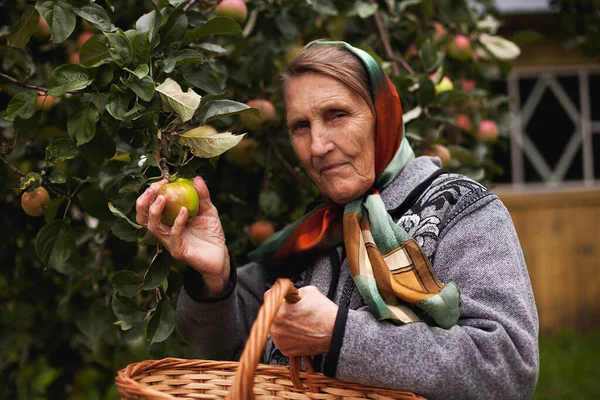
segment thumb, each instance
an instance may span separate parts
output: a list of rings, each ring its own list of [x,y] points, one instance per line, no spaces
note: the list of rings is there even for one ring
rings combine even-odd
[[[210,198],[210,194],[207,186],[203,178],[198,176],[193,179],[193,186],[198,194],[199,202],[199,214],[212,213],[216,213],[216,209],[212,203]]]

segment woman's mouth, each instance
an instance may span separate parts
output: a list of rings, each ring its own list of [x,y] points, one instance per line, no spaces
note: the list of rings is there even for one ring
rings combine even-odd
[[[345,165],[347,163],[334,163],[336,164],[331,164],[321,169],[321,173],[326,173],[335,171],[339,169]]]

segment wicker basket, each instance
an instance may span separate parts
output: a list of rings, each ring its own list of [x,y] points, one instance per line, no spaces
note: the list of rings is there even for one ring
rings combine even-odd
[[[298,291],[289,279],[279,279],[272,288],[258,314],[239,362],[230,362],[168,358],[160,360],[150,360],[131,364],[118,372],[115,382],[122,400],[149,399],[153,400],[200,399],[229,399],[233,400],[270,399],[274,400],[285,399],[318,399],[329,400],[376,399],[380,400],[397,399],[425,399],[410,392],[391,390],[346,382],[315,373],[309,358],[304,359],[309,372],[300,371],[301,359],[297,357],[290,357],[290,367],[283,366],[258,364],[271,322],[284,299],[288,302],[295,302],[299,300]]]

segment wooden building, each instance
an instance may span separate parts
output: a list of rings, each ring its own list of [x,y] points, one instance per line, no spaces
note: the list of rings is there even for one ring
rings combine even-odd
[[[511,213],[523,249],[530,274],[540,319],[540,330],[544,332],[568,329],[586,330],[600,327],[600,62],[582,57],[578,48],[569,49],[566,45],[570,37],[561,27],[559,17],[551,10],[547,0],[507,1],[497,0],[497,5],[504,14],[505,25],[500,32],[507,37],[524,29],[533,29],[542,35],[541,39],[529,45],[521,46],[522,54],[516,61],[508,79],[498,84],[499,91],[505,91],[510,97],[510,153],[505,160],[499,160],[507,172],[494,189]]]

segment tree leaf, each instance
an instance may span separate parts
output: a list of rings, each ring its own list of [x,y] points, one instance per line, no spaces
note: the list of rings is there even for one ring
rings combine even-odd
[[[76,24],[76,16],[70,4],[63,0],[48,0],[44,1],[38,1],[35,7],[47,22],[52,32],[52,41],[56,43],[61,43],[69,37],[75,28]]]
[[[50,199],[49,203],[44,213],[44,218],[47,224],[55,220],[59,209],[64,199],[61,197],[53,199]]]
[[[223,54],[227,52],[227,50],[221,46],[216,44],[208,43],[202,43],[198,45],[198,48],[202,49],[206,51],[218,54]]]
[[[355,1],[351,11],[345,14],[349,17],[358,15],[360,18],[365,19],[375,14],[378,9],[378,4],[370,4],[366,2],[362,1]]]
[[[435,98],[435,88],[433,83],[427,75],[422,75],[419,81],[418,98],[419,106],[425,107],[432,102]]]
[[[50,183],[59,184],[63,184],[67,182],[66,175],[61,171],[54,171],[49,175],[49,179]]]
[[[277,216],[281,213],[282,209],[282,203],[281,198],[278,193],[272,190],[261,191],[259,198],[259,205],[261,210],[267,215]]]
[[[53,221],[43,227],[38,233],[35,243],[35,250],[37,255],[45,266],[52,268],[60,267],[69,260],[76,249],[75,236],[71,227],[69,219]]]
[[[252,108],[245,104],[231,100],[214,100],[201,107],[198,114],[200,121],[200,125],[203,125],[217,118],[238,114],[245,112],[250,113],[258,117],[261,115],[258,110]]]
[[[124,322],[130,325],[134,325],[140,322],[145,319],[147,312],[138,305],[133,299],[114,293],[112,297],[112,303],[111,301],[112,310],[119,320]]]
[[[312,8],[317,12],[322,15],[329,16],[335,16],[339,14],[339,13],[332,0],[312,0]]]
[[[161,359],[166,357],[169,340],[165,340],[165,341],[157,343],[154,343],[148,346],[148,351],[151,356],[155,359]]]
[[[131,42],[127,36],[123,31],[119,29],[116,33],[103,33],[108,38],[109,46],[109,52],[114,61],[121,67],[123,67],[131,63],[133,56],[133,46]]]
[[[110,95],[106,104],[106,109],[112,117],[123,122],[126,118],[126,114],[132,99],[132,95],[118,91],[115,91]]]
[[[287,41],[291,42],[295,41],[299,33],[299,30],[295,23],[286,10],[285,10],[275,18],[275,23],[278,29],[282,34]]]
[[[79,315],[75,322],[80,331],[90,339],[94,340],[100,337],[106,330],[110,328],[114,321],[114,316],[106,306],[101,301],[96,301],[86,310]]]
[[[99,116],[99,111],[91,101],[80,103],[78,107],[71,113],[67,122],[67,130],[70,135],[76,139],[78,147],[79,146],[92,140],[96,133],[96,126]]]
[[[24,120],[31,118],[34,114],[36,110],[36,103],[39,95],[33,91],[27,90],[18,93],[10,99],[3,118],[9,121],[14,121],[18,117]]]
[[[204,57],[198,52],[194,50],[190,49],[180,50],[171,52],[168,57],[164,60],[163,65],[163,69],[166,74],[172,72],[177,65],[192,64],[202,64],[204,61]]]
[[[130,72],[136,76],[137,78],[142,79],[146,76],[147,76],[149,72],[149,68],[148,65],[144,64],[139,64],[135,70],[131,70],[127,68],[123,69],[129,72]]]
[[[418,118],[422,113],[423,109],[419,106],[417,106],[412,109],[408,111],[403,113],[403,117],[402,118],[404,123],[406,124],[413,120]]]
[[[170,264],[166,262],[165,257],[159,257],[150,265],[145,274],[143,281],[143,290],[150,290],[154,289],[158,287],[168,278],[170,271]]]
[[[175,311],[172,306],[163,300],[159,302],[155,312],[148,322],[147,331],[147,343],[150,345],[162,342],[168,339],[175,327]]]
[[[90,3],[78,8],[74,8],[75,13],[87,21],[91,24],[98,29],[103,32],[110,31],[111,27],[111,23],[110,18],[105,9],[101,6],[96,3]]]
[[[427,41],[422,45],[421,50],[421,54],[420,58],[424,68],[427,72],[431,72],[440,66],[443,62],[445,57],[443,52],[438,49],[437,46],[429,41]]]
[[[101,118],[96,125],[96,132],[92,140],[79,148],[88,162],[94,165],[100,165],[107,159],[115,155],[116,149],[116,144],[112,136],[116,131],[107,120],[115,121],[107,116],[105,118]]]
[[[132,61],[134,65],[145,64],[149,64],[150,60],[151,50],[151,46],[149,38],[149,32],[145,32],[137,30],[129,30],[125,32],[125,33],[131,42],[133,47],[133,59]]]
[[[111,283],[112,283],[116,293],[126,297],[132,297],[141,291],[142,281],[138,275],[132,271],[128,270],[119,271],[114,274],[111,279]]]
[[[56,166],[61,162],[65,160],[72,159],[78,154],[78,151],[75,142],[70,138],[58,138],[52,142],[46,147],[45,152],[45,161],[46,165],[51,166]]]
[[[241,28],[237,22],[230,18],[224,17],[217,17],[208,21],[194,30],[187,33],[185,39],[186,42],[196,41],[200,38],[211,35],[234,35],[241,34]]]
[[[182,137],[186,138],[186,142],[196,156],[202,158],[211,158],[221,154],[238,144],[245,135],[234,135],[229,132],[220,133],[207,136],[202,133],[194,133],[194,129],[181,134]]]
[[[481,34],[479,38],[480,43],[497,59],[503,61],[511,61],[517,58],[521,52],[520,48],[514,43],[504,38],[497,36],[485,34]],[[481,58],[489,60],[490,56],[485,51],[477,52],[477,53]]]
[[[137,224],[130,220],[124,213],[119,210],[110,202],[109,201],[108,206],[109,210],[116,216],[117,216],[124,219],[125,220],[131,225],[137,229],[141,229],[144,227],[142,226]]]
[[[25,176],[21,177],[20,182],[19,189],[22,190],[32,191],[42,185],[42,178],[40,174],[35,172],[28,172]]]
[[[221,84],[218,78],[207,68],[184,67],[180,69],[183,74],[185,80],[194,86],[208,93],[213,94],[218,94],[222,91]]]
[[[145,76],[141,79],[134,76],[128,81],[124,81],[124,84],[128,87],[140,98],[145,101],[151,101],[155,93],[155,89],[154,82],[150,76]]]
[[[188,26],[188,17],[182,9],[176,9],[168,16],[167,20],[161,28],[160,27],[159,34],[161,39],[161,43],[165,44],[165,46],[178,41],[183,38]]]
[[[153,42],[157,31],[163,23],[163,17],[161,13],[156,9],[146,14],[145,14],[136,21],[136,30],[143,32],[148,32],[148,38],[149,44]]]
[[[24,12],[19,21],[8,37],[8,41],[11,47],[21,48],[26,45],[31,37],[36,31],[38,27],[38,23],[40,14],[35,8],[34,6],[29,6]]]
[[[68,92],[80,90],[90,85],[93,80],[88,71],[84,66],[73,64],[66,64],[58,67],[52,72],[48,80],[48,84],[49,90],[48,94],[52,96],[61,96]]]
[[[94,35],[83,44],[79,52],[79,59],[81,64],[87,67],[94,67],[111,61],[111,55],[109,49],[107,36],[101,35]]]
[[[111,230],[115,236],[124,241],[129,242],[137,242],[139,235],[140,231],[131,225],[126,221],[122,219],[118,219],[111,225]]]
[[[171,109],[177,113],[183,122],[190,120],[193,116],[201,101],[201,96],[194,92],[191,88],[185,93],[182,90],[179,84],[171,78],[167,78],[163,83],[155,89],[160,93],[163,105],[167,110]]]

